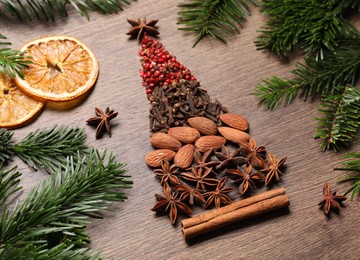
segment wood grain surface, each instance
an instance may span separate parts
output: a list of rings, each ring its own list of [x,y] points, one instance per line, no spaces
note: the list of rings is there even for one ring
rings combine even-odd
[[[244,25],[239,35],[229,37],[227,45],[212,39],[205,39],[193,49],[194,37],[178,30],[177,22],[178,0],[138,0],[120,13],[112,15],[91,14],[90,22],[73,11],[68,18],[58,18],[54,23],[36,22],[26,23],[15,20],[2,19],[1,33],[7,36],[15,49],[34,39],[49,35],[70,35],[83,41],[96,54],[101,70],[96,85],[90,96],[78,107],[63,111],[48,108],[30,125],[14,131],[14,138],[18,141],[31,131],[59,124],[86,128],[88,145],[113,152],[121,162],[127,163],[126,169],[134,181],[134,188],[126,192],[129,198],[125,203],[116,204],[116,212],[106,213],[104,220],[94,220],[88,229],[91,237],[91,248],[103,249],[103,256],[118,259],[359,259],[360,202],[358,198],[351,202],[346,200],[344,210],[327,218],[316,206],[321,199],[323,183],[327,181],[340,193],[346,191],[350,184],[339,184],[336,179],[342,174],[332,169],[340,165],[342,153],[322,152],[318,141],[311,138],[315,134],[318,100],[309,100],[304,102],[300,97],[289,107],[281,107],[275,111],[266,111],[261,107],[257,107],[257,98],[251,94],[256,84],[273,75],[286,76],[298,60],[299,55],[295,54],[286,62],[265,51],[257,51],[254,42],[258,35],[257,30],[266,20],[257,7],[252,7],[253,14]],[[250,134],[260,145],[264,145],[279,158],[287,156],[287,168],[281,182],[274,187],[285,187],[289,196],[291,205],[288,209],[237,224],[188,243],[182,237],[180,225],[172,226],[167,216],[158,216],[150,210],[155,203],[154,194],[162,192],[159,183],[144,161],[145,154],[153,149],[149,142],[148,103],[139,77],[140,61],[138,54],[140,46],[136,40],[130,40],[125,34],[130,27],[125,18],[137,19],[139,16],[149,19],[159,19],[160,40],[177,59],[190,69],[211,96],[218,99],[232,112],[246,117],[250,124]],[[106,134],[101,140],[95,140],[95,129],[85,124],[85,120],[94,115],[94,107],[108,107],[119,111],[119,116],[113,120],[113,134],[110,139]],[[18,164],[22,174],[22,185],[26,192],[48,176],[43,172],[34,172],[16,158],[12,164]],[[195,208],[195,215],[204,211]]]

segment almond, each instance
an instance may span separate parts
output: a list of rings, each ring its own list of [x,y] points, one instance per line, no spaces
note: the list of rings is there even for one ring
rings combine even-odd
[[[226,138],[227,140],[232,142],[235,143],[239,143],[240,141],[244,142],[248,142],[250,138],[250,135],[247,133],[243,131],[238,130],[230,127],[218,127],[218,130],[222,136]]]
[[[215,150],[220,148],[225,144],[226,140],[225,138],[220,136],[209,135],[207,136],[203,136],[198,139],[195,144],[195,145],[201,152],[205,152],[209,150],[214,149]]]
[[[163,149],[169,149],[175,151],[179,150],[182,145],[181,144],[178,140],[171,136],[165,133],[156,133],[152,135],[150,139],[151,144],[156,148]]]
[[[244,131],[248,130],[249,126],[249,125],[248,121],[244,118],[238,115],[234,114],[226,113],[228,114],[223,114],[219,115],[220,120],[227,125],[231,127],[239,130]]]
[[[206,135],[215,135],[217,132],[217,127],[215,123],[211,120],[205,117],[191,117],[193,118],[189,118],[188,121],[187,121],[190,126],[198,130],[201,134]]]
[[[194,128],[186,126],[182,126],[180,127],[173,127],[168,130],[168,135],[172,136],[173,137],[182,143],[186,144],[190,144],[196,142],[194,141],[200,137],[200,135],[199,131]]]
[[[147,154],[145,158],[146,163],[151,167],[160,167],[163,160],[170,161],[174,158],[176,154],[174,151],[167,149],[157,149],[159,150],[152,151],[148,153]]]
[[[179,149],[174,158],[174,163],[179,167],[183,169],[188,168],[192,163],[194,155],[194,147],[192,144],[189,144],[185,145]]]

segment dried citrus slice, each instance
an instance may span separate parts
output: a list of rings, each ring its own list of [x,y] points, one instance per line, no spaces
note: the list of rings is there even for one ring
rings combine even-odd
[[[27,68],[23,70],[24,79],[17,77],[15,80],[19,87],[28,94],[36,98],[41,100],[57,102],[74,100],[89,92],[94,85],[98,75],[98,64],[95,56],[90,49],[77,39],[66,36],[54,36],[50,37],[46,37],[32,41],[23,46],[20,50],[25,52],[31,57],[30,59],[33,63]]]
[[[22,126],[28,123],[38,115],[44,106],[43,102],[32,98],[28,96],[22,91],[18,87],[8,74],[0,74],[0,127],[5,128],[14,128]]]

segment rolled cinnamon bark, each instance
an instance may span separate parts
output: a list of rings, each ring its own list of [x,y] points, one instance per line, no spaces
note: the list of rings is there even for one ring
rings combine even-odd
[[[263,193],[231,204],[205,213],[191,218],[186,219],[181,222],[182,232],[185,239],[189,239],[237,222],[242,220],[261,215],[265,213],[289,206],[290,204],[284,188],[279,188],[279,189],[268,191]]]

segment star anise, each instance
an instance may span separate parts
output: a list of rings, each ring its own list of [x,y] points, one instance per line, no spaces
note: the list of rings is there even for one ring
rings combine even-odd
[[[203,196],[198,189],[194,189],[184,183],[182,183],[173,187],[176,191],[180,192],[180,200],[182,201],[187,200],[188,202],[191,206],[194,205],[194,201],[199,201],[197,202],[205,203],[205,200]]]
[[[323,197],[322,201],[318,204],[319,206],[320,204],[323,209],[325,214],[328,215],[331,209],[338,211],[341,211],[342,200],[343,201],[347,199],[345,196],[340,195],[336,195],[336,191],[332,193],[331,194],[330,184],[326,182],[324,185],[323,190]]]
[[[192,167],[191,172],[187,172],[181,173],[181,175],[184,179],[189,181],[192,182],[196,182],[196,189],[199,189],[203,191],[207,190],[207,186],[215,186],[218,184],[218,180],[214,178],[208,178],[209,174],[212,172],[212,168],[200,168],[196,169],[195,167]]]
[[[220,162],[218,161],[210,160],[211,156],[212,156],[213,150],[209,150],[207,151],[202,155],[200,151],[196,148],[194,152],[194,159],[196,163],[195,168],[203,168],[208,167],[206,168],[211,168],[219,164]]]
[[[158,21],[159,20],[153,20],[147,23],[145,17],[143,20],[140,18],[138,18],[138,21],[127,19],[128,23],[132,25],[133,26],[127,33],[127,35],[130,35],[137,38],[140,41],[145,33],[151,36],[156,36],[161,33],[156,29],[156,27],[155,26]]]
[[[110,121],[118,115],[118,112],[114,112],[114,110],[110,110],[108,106],[105,111],[105,112],[98,108],[95,108],[95,112],[96,116],[91,118],[85,121],[89,124],[97,126],[96,131],[96,139],[97,139],[101,137],[103,132],[106,131],[109,135],[111,138],[111,128]]]
[[[241,140],[239,144],[240,146],[240,152],[248,158],[251,165],[256,168],[263,169],[267,166],[266,165],[264,158],[264,154],[266,151],[264,146],[259,146],[258,148],[256,142],[254,139],[250,139],[249,142],[241,142]]]
[[[173,185],[180,184],[180,180],[178,178],[175,174],[178,172],[178,167],[175,165],[171,165],[171,167],[169,161],[163,160],[161,164],[161,169],[157,169],[153,170],[153,171],[160,180],[160,184],[163,185],[167,182],[169,182],[170,185]]]
[[[245,171],[244,171],[240,169],[227,169],[227,173],[230,174],[229,177],[235,180],[234,183],[241,183],[239,187],[239,193],[244,194],[248,189],[249,188],[252,190],[256,188],[256,185],[254,181],[259,181],[265,179],[264,175],[259,172],[253,172],[252,174],[252,167],[251,165],[247,165]]]
[[[216,169],[223,169],[228,167],[232,167],[241,166],[247,162],[248,161],[247,158],[243,157],[244,156],[239,156],[240,149],[237,149],[231,153],[227,147],[223,145],[221,149],[221,152],[215,152],[215,156],[222,162],[220,164],[216,166]]]
[[[227,178],[225,175],[218,183],[217,188],[213,191],[209,191],[203,194],[204,197],[207,198],[206,205],[205,203],[205,208],[208,208],[210,205],[215,204],[216,208],[220,208],[222,204],[223,205],[231,204],[232,202],[231,198],[229,196],[225,195],[233,190],[229,187],[224,187],[226,182]]]
[[[287,157],[282,158],[281,160],[277,161],[274,155],[270,152],[268,154],[268,167],[259,171],[265,174],[266,174],[265,183],[266,186],[270,184],[274,179],[274,177],[276,181],[279,181],[280,180],[280,176],[283,175],[283,174],[280,169],[286,161]]]
[[[163,190],[164,195],[156,194],[155,195],[155,196],[158,201],[154,207],[150,210],[161,213],[162,212],[169,213],[170,220],[172,224],[175,224],[177,217],[178,213],[178,209],[179,211],[188,215],[192,213],[192,211],[186,204],[182,202],[176,197],[178,197],[178,193],[176,190],[175,192],[171,190],[170,186],[166,183],[165,184]]]

